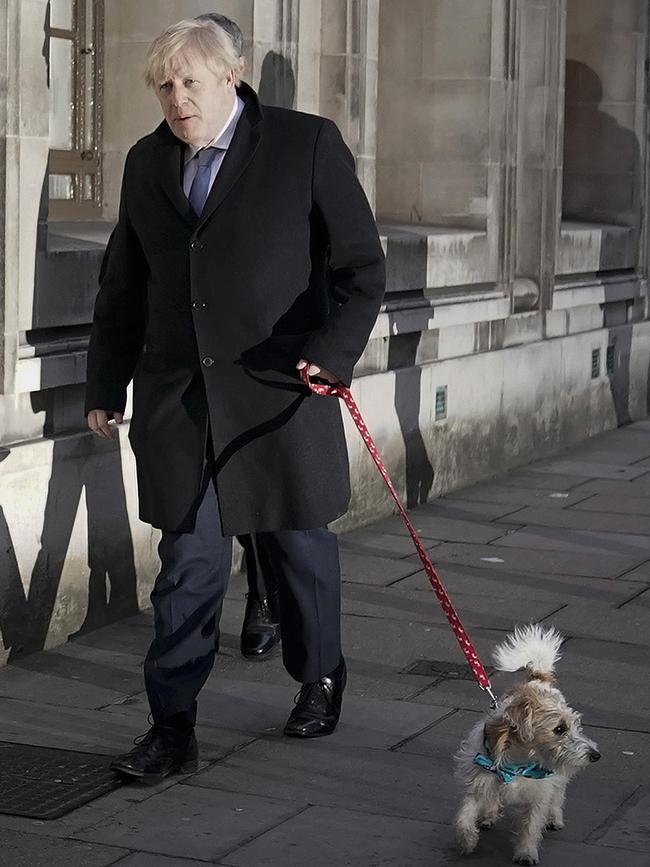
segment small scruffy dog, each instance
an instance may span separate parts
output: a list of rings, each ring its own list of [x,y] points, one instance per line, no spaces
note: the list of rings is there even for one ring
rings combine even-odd
[[[528,679],[512,688],[492,711],[474,727],[456,755],[456,776],[465,789],[455,823],[458,848],[463,853],[472,853],[477,846],[480,828],[490,828],[505,808],[513,808],[519,815],[513,859],[515,864],[532,865],[538,864],[538,851],[545,829],[563,828],[563,806],[568,782],[580,768],[601,758],[597,745],[582,733],[579,714],[570,708],[555,683],[554,670],[563,638],[554,628],[544,629],[538,624],[514,628],[514,633],[495,649],[493,657],[497,669],[510,672],[525,668]]]

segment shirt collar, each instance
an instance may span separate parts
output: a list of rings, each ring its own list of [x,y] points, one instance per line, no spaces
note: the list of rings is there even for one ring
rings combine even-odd
[[[227,150],[231,143],[237,124],[245,106],[244,101],[237,95],[230,115],[224,126],[215,138],[208,143],[205,147],[217,147],[221,149]],[[185,154],[185,165],[203,148],[198,148],[192,145],[187,144]]]

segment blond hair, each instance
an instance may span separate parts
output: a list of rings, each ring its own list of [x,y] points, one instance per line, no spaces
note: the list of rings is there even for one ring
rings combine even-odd
[[[173,25],[155,39],[151,45],[147,55],[144,75],[147,86],[154,88],[169,77],[175,65],[174,61],[178,56],[197,55],[213,73],[219,76],[227,77],[231,74],[236,83],[239,83],[240,61],[232,41],[224,29],[211,20],[185,19]]]

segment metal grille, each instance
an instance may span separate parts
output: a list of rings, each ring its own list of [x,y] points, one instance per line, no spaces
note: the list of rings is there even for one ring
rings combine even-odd
[[[122,785],[122,781],[109,769],[110,757],[28,745],[0,742],[0,813],[40,819],[53,819],[58,818],[112,790]]]

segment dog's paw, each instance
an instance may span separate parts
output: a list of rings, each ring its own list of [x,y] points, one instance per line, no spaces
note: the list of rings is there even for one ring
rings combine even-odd
[[[474,829],[464,829],[456,832],[456,847],[460,855],[467,855],[473,853],[478,845],[479,835],[478,831]]]
[[[545,827],[549,831],[556,831],[564,829],[564,822],[561,820],[555,819],[553,820],[549,820]]]
[[[512,860],[514,864],[521,865],[527,865],[527,867],[530,865],[536,865],[538,862],[538,857],[537,853],[515,853]]]

